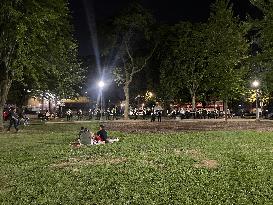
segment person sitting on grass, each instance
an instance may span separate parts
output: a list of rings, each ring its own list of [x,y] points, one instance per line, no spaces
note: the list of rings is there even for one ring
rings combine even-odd
[[[80,147],[82,145],[90,145],[94,144],[92,137],[93,135],[87,128],[81,127],[80,131],[79,131],[77,139],[75,139],[75,141],[70,144],[75,147]]]
[[[94,137],[95,144],[96,143],[112,143],[118,141],[120,140],[118,138],[114,139],[110,139],[108,136],[108,134],[106,130],[105,129],[104,125],[100,125],[99,128],[99,130]]]
[[[95,140],[98,142],[107,142],[108,140],[108,135],[104,128],[104,125],[100,125],[99,128],[99,130],[94,137],[94,141]]]
[[[91,133],[87,128],[81,127],[81,128],[78,134],[78,138],[73,142],[70,144],[74,147],[79,147],[83,145],[96,145],[108,143],[112,143],[120,140],[118,138],[114,139],[109,139],[106,131],[105,130],[103,125],[100,125],[100,130],[95,134]]]

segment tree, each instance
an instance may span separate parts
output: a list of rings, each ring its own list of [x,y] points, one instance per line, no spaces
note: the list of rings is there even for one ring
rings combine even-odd
[[[192,24],[188,22],[183,22],[174,26],[172,34],[174,35],[169,38],[169,48],[165,55],[161,68],[161,83],[169,93],[173,96],[177,96],[182,89],[187,89],[191,97],[193,110],[197,109],[196,108],[196,99],[200,92],[205,88],[204,83],[208,77],[207,66],[206,38],[204,34],[204,24]]]
[[[263,0],[251,0],[252,4],[258,8],[262,13],[262,18],[256,20],[253,24],[253,28],[256,32],[255,38],[255,42],[259,49],[255,49],[255,54],[252,58],[252,70],[255,76],[254,77],[258,78],[261,82],[261,89],[263,89],[263,92],[270,93],[272,99],[273,91],[273,43],[272,45],[273,39],[273,1],[271,0],[267,1]]]
[[[0,115],[3,111],[3,108],[6,102],[9,90],[13,82],[18,81],[24,82],[25,79],[32,83],[32,87],[43,90],[50,90],[63,95],[70,93],[75,90],[75,86],[81,81],[84,71],[80,66],[77,60],[77,48],[71,34],[72,30],[70,23],[68,6],[66,0],[48,0],[39,2],[32,0],[25,1],[21,0],[2,0],[0,3],[0,91]],[[3,120],[0,116],[0,128],[3,128]]]
[[[116,46],[119,52],[119,62],[117,66],[114,70],[115,80],[118,84],[123,86],[123,90],[125,95],[125,103],[124,118],[128,120],[129,112],[129,106],[130,94],[129,92],[130,86],[136,74],[143,70],[149,60],[152,56],[156,48],[156,44],[155,43],[150,46],[151,38],[151,27],[153,23],[153,19],[151,15],[144,9],[138,4],[134,3],[129,7],[118,17],[114,20],[114,24],[116,29]]]
[[[248,68],[245,64],[247,57],[248,59],[249,45],[245,36],[246,36],[249,29],[249,25],[245,23],[240,22],[238,18],[234,17],[232,6],[228,0],[217,0],[212,6],[212,10],[211,15],[208,21],[207,27],[208,41],[207,43],[208,47],[208,65],[211,75],[211,85],[217,93],[219,98],[224,101],[225,114],[227,114],[227,104],[228,100],[241,95],[244,89],[245,81],[245,77],[248,72]],[[225,115],[225,119],[227,120],[227,115]]]

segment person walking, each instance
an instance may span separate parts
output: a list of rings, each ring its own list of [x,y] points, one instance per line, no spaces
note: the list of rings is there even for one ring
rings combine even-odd
[[[7,131],[9,132],[11,127],[14,126],[14,127],[17,133],[19,131],[18,127],[19,123],[18,114],[16,112],[16,108],[11,108],[8,115],[8,118],[10,121]]]

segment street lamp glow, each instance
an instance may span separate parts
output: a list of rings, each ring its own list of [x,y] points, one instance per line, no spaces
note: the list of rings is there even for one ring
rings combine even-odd
[[[259,121],[259,114],[258,99],[258,88],[260,84],[260,82],[256,80],[252,83],[252,85],[255,89],[256,87],[256,97],[255,95],[256,99],[256,121]]]
[[[105,84],[103,83],[105,82],[102,81],[98,82],[98,86],[101,88],[103,88]]]
[[[257,88],[260,84],[260,82],[256,80],[252,83],[253,87]]]

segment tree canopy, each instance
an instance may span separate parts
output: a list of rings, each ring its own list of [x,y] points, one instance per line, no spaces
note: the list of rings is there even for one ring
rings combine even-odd
[[[77,55],[77,47],[72,35],[72,30],[67,0],[48,0],[44,1],[24,0],[2,0],[0,3],[0,83],[0,108],[1,113],[6,100],[12,82],[19,81],[31,84],[30,87],[43,90],[49,90],[63,95],[67,95],[73,93],[77,85],[83,78],[84,70],[78,62]],[[1,126],[2,119],[1,117],[0,126]]]

